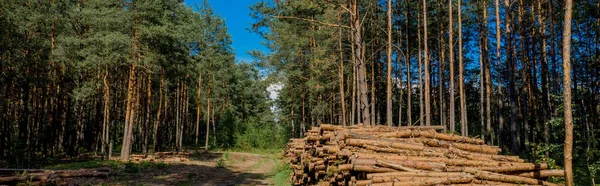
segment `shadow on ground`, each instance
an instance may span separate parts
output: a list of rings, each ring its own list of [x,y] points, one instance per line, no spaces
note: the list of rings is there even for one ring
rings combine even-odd
[[[255,173],[245,170],[235,170],[234,166],[217,167],[216,161],[222,157],[222,153],[218,152],[200,152],[188,157],[189,161],[178,163],[170,163],[163,168],[154,168],[140,169],[138,173],[126,173],[120,170],[107,178],[96,178],[76,180],[68,180],[68,185],[84,185],[88,184],[97,185],[183,185],[217,186],[240,185],[265,185],[264,180],[268,179],[269,175],[265,173]]]

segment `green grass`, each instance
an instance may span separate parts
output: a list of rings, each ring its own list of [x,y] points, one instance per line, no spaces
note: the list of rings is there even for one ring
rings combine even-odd
[[[292,172],[290,168],[289,164],[282,162],[278,161],[278,159],[274,159],[275,163],[276,164],[271,172],[271,176],[272,176],[274,181],[274,185],[279,186],[287,186],[291,185],[290,180],[289,182],[290,177],[289,177]]]

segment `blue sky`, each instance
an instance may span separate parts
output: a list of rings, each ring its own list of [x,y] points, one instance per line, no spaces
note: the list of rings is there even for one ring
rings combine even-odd
[[[264,52],[268,52],[268,49],[261,44],[262,38],[258,35],[247,30],[253,21],[250,15],[250,11],[249,6],[260,0],[208,0],[215,13],[225,19],[228,30],[232,37],[234,50],[236,54],[236,60],[249,62],[253,59],[246,52],[256,49]],[[184,1],[187,6],[191,6],[195,4],[202,4],[202,0],[186,0]]]

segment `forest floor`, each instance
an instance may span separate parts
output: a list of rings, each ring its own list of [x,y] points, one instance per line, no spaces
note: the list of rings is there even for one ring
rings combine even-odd
[[[275,185],[274,177],[278,160],[275,154],[259,154],[240,152],[226,152],[205,152],[199,153],[183,158],[170,158],[163,160],[150,162],[146,161],[117,165],[119,171],[113,171],[109,177],[105,178],[81,178],[65,180],[68,185],[147,185],[151,186],[166,185],[197,185],[204,186],[253,185]],[[105,161],[104,166],[116,166],[114,165],[107,165]]]

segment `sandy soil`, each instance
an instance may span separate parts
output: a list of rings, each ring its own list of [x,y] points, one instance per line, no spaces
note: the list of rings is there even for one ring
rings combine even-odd
[[[121,173],[113,175],[108,178],[90,178],[78,180],[70,180],[68,185],[149,185],[153,186],[172,185],[229,186],[227,185],[272,185],[272,181],[270,178],[270,173],[275,165],[275,158],[267,156],[249,153],[233,152],[210,152],[184,158],[177,158],[166,161],[166,168],[153,168],[141,169],[139,173]],[[225,157],[225,167],[217,167],[217,161],[222,157]]]

